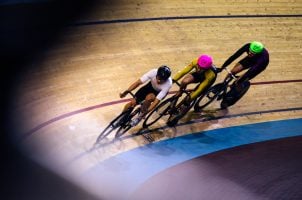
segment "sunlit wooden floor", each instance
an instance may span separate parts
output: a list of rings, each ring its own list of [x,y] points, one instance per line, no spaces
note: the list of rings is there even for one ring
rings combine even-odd
[[[220,66],[230,55],[244,44],[254,40],[263,41],[270,54],[270,64],[264,72],[252,80],[253,85],[244,98],[226,112],[210,113],[215,108],[210,105],[205,113],[190,113],[181,121],[182,125],[175,128],[164,128],[148,133],[153,137],[154,142],[191,133],[231,126],[302,117],[302,72],[301,68],[302,58],[302,16],[275,17],[270,15],[298,15],[302,13],[302,2],[297,0],[287,1],[273,0],[254,3],[249,1],[232,1],[228,3],[219,0],[213,1],[164,1],[149,0],[142,3],[138,1],[122,1],[98,6],[85,18],[79,19],[78,22],[99,22],[89,25],[69,26],[43,58],[33,63],[34,68],[25,73],[15,92],[16,100],[13,112],[17,131],[16,138],[22,138],[21,144],[30,156],[52,169],[76,181],[78,175],[105,159],[124,151],[150,143],[143,135],[133,136],[141,127],[140,125],[130,130],[122,141],[110,143],[104,147],[92,149],[95,140],[104,127],[122,110],[124,103],[113,103],[120,100],[119,93],[124,90],[134,81],[151,68],[156,68],[163,64],[169,65],[175,73],[200,54],[205,53],[212,55],[215,61],[215,65]],[[214,115],[234,116],[211,120],[202,121],[207,113]],[[217,18],[192,18],[167,19],[163,17],[183,17],[186,16],[222,16]],[[237,15],[259,15],[267,15],[266,17],[243,17],[229,18],[224,16]],[[126,19],[156,18],[159,20],[132,21]],[[102,23],[106,20],[120,20],[126,20],[119,23]],[[156,128],[164,127],[164,122],[160,121],[152,127]],[[225,77],[225,73],[220,73],[217,83]],[[112,140],[113,135],[108,137],[108,143]],[[178,90],[174,85],[172,91]],[[189,121],[195,123],[185,124]]]

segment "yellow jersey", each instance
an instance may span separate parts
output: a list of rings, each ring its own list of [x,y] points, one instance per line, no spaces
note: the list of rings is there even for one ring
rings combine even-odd
[[[205,77],[203,81],[199,83],[199,86],[190,94],[191,100],[195,99],[196,98],[203,92],[207,89],[215,82],[217,74],[216,74],[215,70],[215,66],[214,66],[204,71],[204,77]],[[177,81],[183,77],[185,75],[195,69],[195,72],[199,67],[197,63],[198,58],[196,58],[188,65],[174,75],[173,80]]]

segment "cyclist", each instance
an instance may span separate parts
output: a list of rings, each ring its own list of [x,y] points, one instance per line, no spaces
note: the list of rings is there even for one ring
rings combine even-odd
[[[238,79],[235,83],[237,87],[237,91],[241,91],[242,87],[241,83],[252,79],[262,72],[262,71],[266,69],[266,68],[269,63],[269,54],[267,50],[262,43],[257,41],[256,41],[251,42],[244,45],[231,56],[227,59],[219,70],[220,71],[222,70],[243,54],[247,52],[247,55],[237,63],[235,65],[231,71],[234,75],[244,70],[248,69],[248,71],[244,74],[238,78]],[[229,73],[228,76],[230,76]]]
[[[121,93],[120,92],[120,97],[123,98],[125,97],[127,93],[135,89],[144,83],[149,82],[138,90],[135,94],[136,99],[132,98],[130,102],[125,105],[124,111],[131,107],[133,108],[140,102],[144,101],[141,107],[141,112],[139,116],[132,121],[131,125],[133,126],[137,125],[144,116],[150,111],[155,108],[158,104],[168,93],[172,85],[171,71],[169,67],[164,64],[157,69],[153,69],[144,74],[142,77],[130,85],[128,89]]]
[[[196,90],[191,93],[189,99],[187,99],[188,102],[198,97],[201,93],[207,89],[213,84],[216,79],[217,73],[217,69],[213,64],[213,60],[211,56],[204,54],[202,55],[201,55],[197,58],[193,60],[190,64],[185,67],[180,71],[173,77],[173,80],[176,81],[184,77],[181,82],[180,84],[180,88],[176,95],[179,96],[181,95],[182,91],[184,91],[189,84],[194,83],[199,83],[199,85]]]

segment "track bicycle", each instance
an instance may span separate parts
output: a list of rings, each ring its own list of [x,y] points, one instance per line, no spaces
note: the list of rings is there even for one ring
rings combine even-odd
[[[203,94],[199,97],[195,105],[194,106],[194,111],[199,112],[204,108],[214,101],[214,100],[221,101],[220,105],[221,109],[224,109],[233,105],[240,99],[241,99],[248,90],[250,87],[250,81],[247,80],[240,83],[240,90],[238,86],[234,81],[238,80],[238,76],[236,76],[230,72],[226,67],[225,69],[229,75],[223,82],[215,84],[215,85],[210,88]]]
[[[157,122],[157,121],[163,117],[167,117],[166,121],[168,126],[173,126],[177,124],[178,120],[182,118],[192,107],[195,103],[197,99],[191,100],[190,99],[190,93],[194,91],[198,86],[198,84],[193,90],[187,89],[182,91],[182,92],[181,96],[177,96],[176,94],[169,98],[165,100],[149,113],[143,123],[143,128],[146,128],[152,125]],[[173,82],[176,83],[180,88],[180,84],[176,81]]]
[[[141,110],[141,106],[143,102],[141,102],[141,103],[137,105],[133,108],[134,107],[129,107],[128,109],[124,111],[111,121],[107,127],[103,130],[97,138],[96,142],[94,143],[96,144],[98,143],[111,133],[112,131],[117,130],[115,136],[115,138],[118,138],[126,132],[133,127],[134,127],[131,122],[132,122],[132,119],[140,114]],[[131,92],[126,93],[129,94],[134,98],[136,99],[135,95]]]

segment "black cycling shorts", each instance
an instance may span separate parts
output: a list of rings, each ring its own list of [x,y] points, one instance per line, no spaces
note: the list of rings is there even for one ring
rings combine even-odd
[[[240,79],[240,83],[241,82],[247,81],[252,79],[262,72],[265,68],[263,69],[257,70],[250,68],[252,69],[250,69],[245,73],[244,73]]]
[[[244,69],[250,68],[251,67],[255,64],[255,60],[250,58],[251,57],[246,57],[239,61],[239,62],[242,66]]]
[[[257,68],[252,68],[252,66],[254,66],[256,64],[254,60],[249,57],[246,57],[239,61],[239,62],[243,68],[244,69],[250,69],[244,74],[243,75],[241,79],[240,78],[241,82],[246,80],[250,80],[257,76],[260,73],[267,68],[267,64],[259,67]]]
[[[159,92],[160,91],[156,91],[153,87],[150,81],[149,83],[142,87],[135,93],[135,98],[136,96],[137,103],[141,103],[144,99],[145,101],[146,96],[151,93],[152,93],[156,96]]]
[[[194,72],[190,74],[192,75],[194,79],[194,83],[200,83],[204,81],[205,79],[205,77],[204,72]]]

